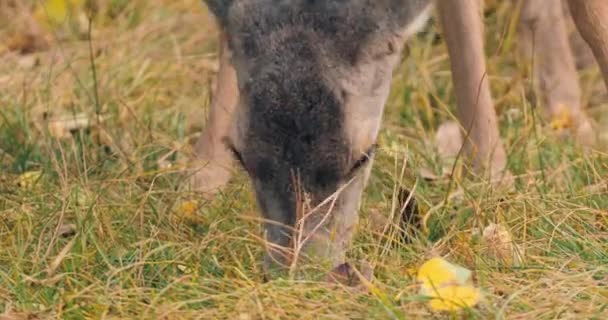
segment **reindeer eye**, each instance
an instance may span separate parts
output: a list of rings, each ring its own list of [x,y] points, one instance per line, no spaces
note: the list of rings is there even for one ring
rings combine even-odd
[[[245,170],[247,169],[243,158],[241,154],[236,148],[229,138],[226,137],[222,139],[222,141],[226,147],[227,148],[229,149],[233,156],[240,164]]]
[[[354,164],[349,171],[348,175],[347,173],[347,178],[349,178],[355,175],[359,169],[365,166],[373,156],[375,153],[377,148],[377,144],[373,144],[358,160],[356,160]]]

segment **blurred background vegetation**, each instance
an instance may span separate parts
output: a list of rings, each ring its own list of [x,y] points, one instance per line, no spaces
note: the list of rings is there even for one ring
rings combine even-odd
[[[204,125],[217,67],[217,29],[200,0],[169,1],[119,0],[63,0],[31,1],[1,0],[0,5],[0,275],[0,319],[69,318],[167,318],[242,319],[443,318],[447,315],[428,309],[413,277],[414,269],[429,257],[441,255],[474,271],[474,282],[484,290],[484,302],[460,315],[467,318],[605,318],[608,308],[608,157],[605,147],[586,152],[554,129],[538,112],[539,103],[530,79],[529,65],[517,57],[512,1],[487,1],[485,10],[488,68],[504,140],[509,152],[509,167],[517,178],[512,189],[498,191],[482,181],[460,176],[438,157],[435,141],[436,127],[453,118],[454,102],[446,49],[436,22],[411,41],[395,76],[380,139],[380,149],[363,204],[359,232],[348,257],[352,260],[366,260],[375,266],[376,279],[370,294],[361,295],[320,282],[286,279],[263,283],[259,264],[263,250],[255,206],[245,175],[239,172],[225,191],[211,199],[189,191],[183,173],[193,152],[191,146]],[[581,63],[580,78],[586,110],[601,125],[608,114],[608,99],[596,66]],[[400,243],[397,225],[399,189],[414,191],[424,228],[411,244]],[[516,248],[518,258],[501,259],[487,252],[492,249],[483,232],[495,224],[508,235],[508,248]]]

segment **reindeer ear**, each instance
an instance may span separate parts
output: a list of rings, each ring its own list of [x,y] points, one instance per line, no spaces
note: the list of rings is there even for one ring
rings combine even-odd
[[[374,2],[365,4],[366,13],[374,19],[379,22],[381,34],[385,32],[391,33],[397,36],[403,40],[405,40],[420,30],[424,26],[430,15],[430,11],[433,1],[431,0],[375,0]]]
[[[350,10],[341,10],[351,13],[352,17],[348,17],[348,24],[351,28],[347,34],[351,35],[346,42],[358,44],[357,50],[349,50],[356,53],[357,57],[369,57],[373,58],[391,56],[400,52],[406,41],[423,27],[430,14],[432,7],[433,0],[376,0],[372,1],[352,1],[346,5],[351,5]],[[356,38],[365,40],[363,41],[353,39],[352,35],[357,35]],[[361,31],[361,35],[356,34],[357,29]],[[363,22],[367,21],[368,27]]]
[[[227,21],[230,8],[235,0],[203,0],[207,5],[209,9],[217,19],[221,26],[225,28]]]
[[[405,40],[419,31],[424,27],[431,14],[430,9],[432,9],[432,1],[426,0],[413,0],[407,1],[393,0],[389,0],[389,11],[392,12],[393,28],[395,27],[398,35]]]

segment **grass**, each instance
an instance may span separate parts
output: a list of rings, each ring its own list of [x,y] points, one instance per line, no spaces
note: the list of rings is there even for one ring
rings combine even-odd
[[[518,177],[512,191],[496,191],[480,179],[457,179],[449,189],[447,181],[426,182],[420,175],[421,168],[442,169],[432,142],[435,127],[452,117],[454,103],[446,51],[433,26],[411,42],[409,53],[398,70],[387,108],[378,157],[364,199],[359,230],[348,258],[368,260],[376,266],[372,294],[363,295],[310,280],[280,279],[263,284],[259,264],[264,250],[257,240],[260,231],[252,193],[243,174],[239,172],[225,191],[211,201],[187,190],[180,170],[186,167],[193,143],[204,123],[216,66],[216,29],[199,0],[178,2],[113,1],[112,18],[94,23],[91,38],[54,33],[60,39],[47,50],[25,55],[4,51],[0,68],[0,312],[11,318],[137,318],[268,319],[413,318],[602,319],[608,315],[608,155],[605,147],[584,153],[573,141],[557,138],[542,119],[535,128],[531,118],[538,105],[525,72],[528,68],[501,45],[513,14],[509,2],[491,4],[486,19],[490,77],[500,116],[502,135],[509,151],[509,168]],[[437,313],[428,309],[411,273],[429,257],[439,254],[474,271],[476,284],[484,290],[484,303],[459,315]],[[390,216],[396,186],[412,189],[427,221],[425,232],[408,245],[396,244],[394,233],[382,234],[374,223],[376,216]],[[487,255],[479,234],[491,221],[505,226],[524,255],[519,266],[494,260]],[[82,112],[93,116],[97,111],[105,117],[102,123],[58,140],[43,120]],[[597,69],[581,70],[581,82],[588,111],[597,120],[606,108],[606,98]],[[2,44],[23,29],[21,17],[0,23]],[[41,171],[35,183],[18,183],[24,172]],[[442,202],[450,191],[449,203]],[[399,175],[405,164],[406,176]]]

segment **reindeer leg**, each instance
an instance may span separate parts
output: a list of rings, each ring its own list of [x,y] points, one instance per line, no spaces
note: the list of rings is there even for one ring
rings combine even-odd
[[[582,36],[591,48],[601,68],[605,83],[608,89],[608,2],[604,0],[568,0],[570,11],[577,27]]]
[[[222,140],[229,133],[229,129],[232,124],[233,114],[239,99],[236,75],[235,71],[229,60],[230,54],[226,40],[223,36],[221,40],[220,57],[220,67],[218,75],[217,85],[214,91],[213,99],[207,124],[201,136],[195,145],[196,163],[198,168],[192,179],[193,187],[198,191],[211,194],[222,188],[229,180],[232,174],[233,160],[229,150],[227,149]]]
[[[480,11],[481,7],[479,1],[463,0],[438,0],[439,13],[447,43],[458,110],[457,114],[461,123],[465,130],[469,130],[468,137],[465,141],[465,149],[473,160],[473,165],[477,172],[489,169],[492,177],[498,177],[504,172],[506,164],[506,156],[504,148],[499,136],[497,119],[486,73],[483,36],[483,25]]]
[[[565,112],[570,116],[576,131],[575,135],[578,141],[585,145],[591,145],[596,141],[590,122],[584,113],[581,103],[581,92],[573,52],[570,46],[564,11],[560,0],[525,0],[523,4],[520,18],[519,33],[521,50],[528,61],[534,61],[533,69],[545,104],[546,115],[550,118],[559,117]]]

